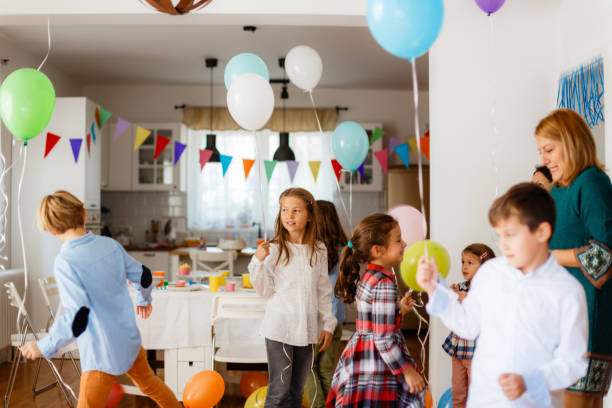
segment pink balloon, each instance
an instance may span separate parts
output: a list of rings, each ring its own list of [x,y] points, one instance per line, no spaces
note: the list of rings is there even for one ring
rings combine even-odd
[[[422,213],[413,207],[406,205],[397,205],[386,212],[397,220],[399,224],[403,241],[409,246],[426,238],[427,226]]]

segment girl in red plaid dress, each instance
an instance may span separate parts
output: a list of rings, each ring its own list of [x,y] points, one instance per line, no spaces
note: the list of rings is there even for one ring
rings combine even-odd
[[[400,227],[391,216],[384,214],[373,214],[360,221],[342,253],[339,276],[335,288],[335,294],[347,303],[357,302],[358,317],[356,323],[356,331],[349,341],[337,365],[326,404],[326,408],[355,407],[371,408],[412,407],[419,408],[424,406],[423,393],[425,383],[409,353],[400,330],[400,317],[412,309],[412,299],[407,295],[399,301],[395,279],[391,267],[401,262],[406,244],[402,241]],[[360,269],[363,264],[367,265],[365,273],[360,278]]]
[[[448,355],[452,357],[452,408],[464,408],[466,405],[470,380],[471,363],[473,356],[476,344],[475,340],[464,339],[451,332],[445,340],[442,347]],[[482,264],[487,261],[495,257],[493,250],[485,244],[476,243],[468,246],[463,250],[461,256],[462,274],[465,280],[461,283],[450,286],[459,296],[459,301],[463,301],[469,290],[471,281]]]

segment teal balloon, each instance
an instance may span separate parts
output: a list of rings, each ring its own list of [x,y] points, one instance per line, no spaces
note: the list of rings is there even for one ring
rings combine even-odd
[[[451,388],[448,388],[441,397],[438,404],[438,408],[452,408],[452,392]]]
[[[388,52],[398,57],[410,60],[414,59],[427,52],[440,33],[444,17],[444,11],[443,0],[368,0],[367,9],[367,21],[370,31],[377,42]]]
[[[240,75],[248,73],[253,73],[261,76],[267,81],[269,81],[270,77],[268,69],[264,61],[256,55],[249,53],[243,53],[232,57],[226,66],[224,73],[224,80],[226,88],[228,91],[233,80]]]
[[[0,116],[8,129],[17,139],[28,140],[40,134],[50,121],[55,107],[56,97],[53,85],[47,76],[41,72],[30,68],[23,68],[14,71],[6,77],[0,88]]]
[[[369,147],[369,142],[367,134],[363,127],[358,123],[351,121],[341,122],[334,131],[332,138],[332,149],[337,161],[341,164],[343,168],[352,172],[359,168],[364,161],[367,155]]]

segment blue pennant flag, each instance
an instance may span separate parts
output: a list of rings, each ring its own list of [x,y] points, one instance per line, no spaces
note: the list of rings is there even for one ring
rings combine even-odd
[[[223,175],[224,177],[226,173],[231,162],[233,158],[232,156],[231,156],[220,154],[220,160],[222,165]]]
[[[396,152],[399,156],[406,168],[409,168],[409,153],[410,149],[408,143],[405,143],[395,146],[395,150]]]

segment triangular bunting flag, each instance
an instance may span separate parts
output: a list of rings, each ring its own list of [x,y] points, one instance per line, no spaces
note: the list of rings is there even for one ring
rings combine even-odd
[[[412,138],[408,139],[408,144],[414,156],[418,156],[419,152],[417,144],[416,138]]]
[[[75,161],[76,164],[78,161],[80,150],[82,143],[83,138],[71,138],[70,141],[73,154]]]
[[[288,161],[286,161],[289,173],[291,183],[293,183],[294,178],[298,167],[299,166],[299,162],[298,161],[290,160]]]
[[[309,165],[315,181],[316,183],[318,175],[321,163],[321,161],[308,161]]]
[[[61,137],[52,133],[48,132],[46,141],[45,148],[44,158],[48,157],[47,156],[50,152],[55,146],[60,139]]]
[[[223,175],[224,177],[226,173],[231,162],[233,158],[233,156],[226,155],[220,154],[220,160],[222,165]]]
[[[96,118],[98,122],[98,128],[102,129],[102,127],[105,123],[112,115],[112,113],[105,109],[101,107],[98,107],[97,112],[96,110],[97,114]]]
[[[117,123],[115,129],[115,133],[113,139],[113,141],[117,140],[128,128],[131,124],[131,123],[124,119],[120,117],[118,117]]]
[[[404,143],[399,145],[395,147],[395,150],[399,156],[406,168],[409,168],[409,148],[408,143]]]
[[[255,161],[256,160],[250,159],[243,159],[244,175],[245,173],[245,180],[247,180],[250,172]]]
[[[390,135],[389,140],[388,154],[391,155],[395,149],[396,146],[402,143],[401,139],[398,138]]]
[[[421,139],[421,148],[423,155],[428,159],[426,160],[430,160],[430,138],[429,131],[427,131],[423,137]]]
[[[90,156],[91,137],[91,134],[88,133],[86,137],[86,142],[88,155]]]
[[[96,107],[95,114],[94,113],[95,121],[99,127],[97,128],[101,128],[100,121],[99,111],[99,107]]]
[[[265,165],[266,175],[268,182],[269,182],[271,178],[277,162],[276,160],[272,160],[272,161],[265,160],[264,163]]]
[[[158,158],[164,150],[171,140],[169,137],[162,136],[157,134],[155,144],[154,160]]]
[[[138,126],[137,129],[136,136],[134,144],[134,151],[135,153],[138,149],[145,141],[151,133],[151,131],[142,127]]]
[[[366,162],[362,163],[360,167],[359,166],[358,170],[362,181],[364,178],[364,167],[365,163]]]
[[[208,149],[204,150],[203,149],[199,149],[199,156],[200,154],[199,160],[201,172],[202,170],[205,165],[209,160],[213,153],[213,151]]]
[[[372,135],[370,141],[370,145],[374,144],[374,143],[384,135],[384,131],[379,127],[377,126],[372,133]]]
[[[339,181],[341,176],[342,167],[339,162],[335,159],[332,159],[331,162],[336,179]]]
[[[380,164],[385,174],[387,174],[388,170],[388,154],[387,149],[381,149],[383,150],[375,151],[374,154],[375,158],[376,157]]]
[[[95,124],[96,123],[92,122],[91,127],[91,134],[93,138],[94,144],[96,140],[95,128]]]
[[[186,145],[177,141],[175,141],[174,144],[174,164],[175,166],[184,151],[186,147]]]

